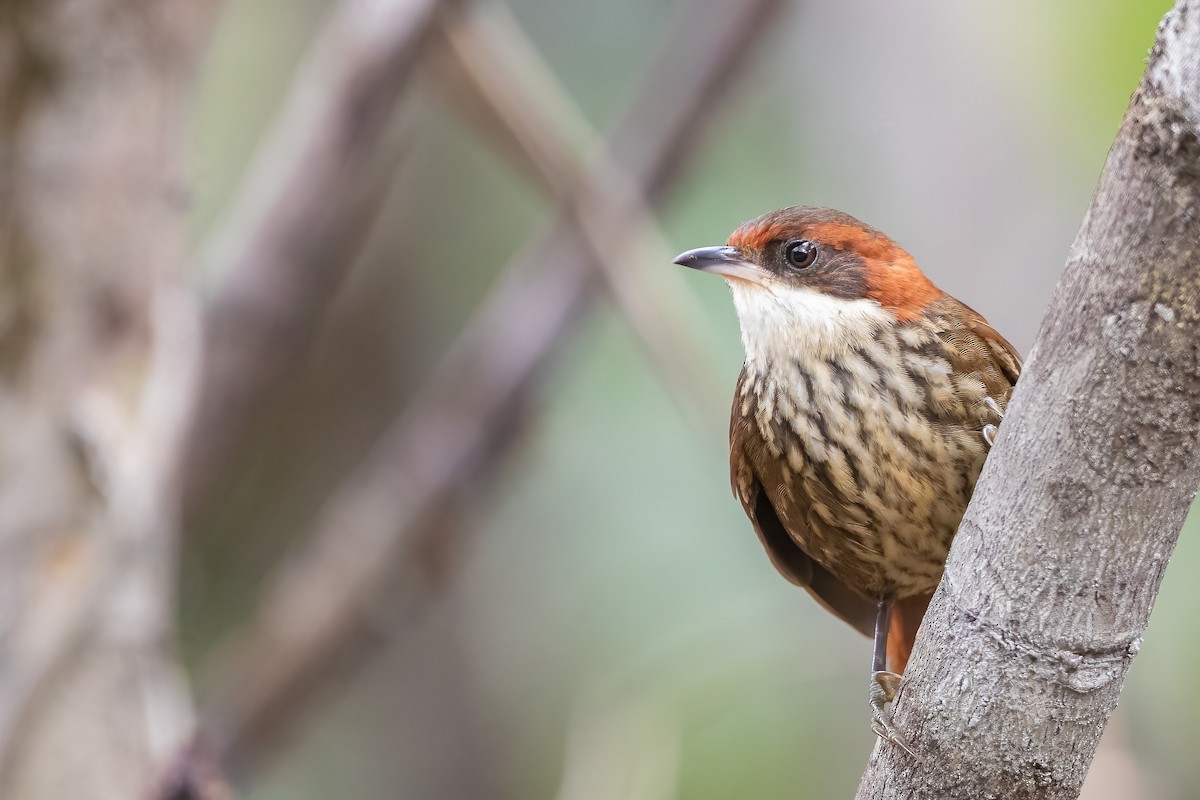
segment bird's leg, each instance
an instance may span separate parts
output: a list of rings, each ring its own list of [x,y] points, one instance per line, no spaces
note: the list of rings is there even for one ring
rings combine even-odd
[[[982,435],[989,448],[993,447],[998,430],[997,425],[989,423],[984,426],[982,430]],[[1004,417],[1004,413],[995,399],[990,396],[984,399],[984,404],[1002,421]]]
[[[895,728],[890,711],[886,706],[894,700],[902,678],[899,674],[887,670],[886,657],[888,636],[893,599],[889,597],[878,601],[874,640],[873,665],[870,687],[870,704],[872,711],[872,730],[884,740],[899,747],[915,758],[915,753],[906,741]]]

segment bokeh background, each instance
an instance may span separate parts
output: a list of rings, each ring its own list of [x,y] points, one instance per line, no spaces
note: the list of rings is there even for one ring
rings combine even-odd
[[[686,409],[620,314],[604,303],[563,344],[499,470],[447,513],[447,545],[428,556],[431,591],[416,613],[381,617],[370,655],[346,659],[316,706],[244,788],[254,800],[313,798],[820,798],[850,796],[872,747],[865,702],[869,644],[774,574],[728,486],[724,423]],[[780,205],[811,204],[839,207],[886,231],[911,252],[936,283],[986,315],[1023,353],[1028,351],[1153,37],[1166,0],[1081,0],[992,4],[799,0],[755,44],[748,68],[718,106],[679,183],[659,209],[666,257],[635,268],[671,270],[674,251],[720,242],[739,222]],[[455,108],[432,69],[424,71],[388,134],[403,142],[385,204],[307,357],[192,520],[184,562],[181,630],[186,661],[198,674],[254,603],[265,575],[284,556],[337,480],[362,457],[396,410],[414,397],[516,251],[553,211],[553,201]],[[195,245],[215,231],[329,6],[318,0],[245,0],[227,6],[204,64],[191,135]],[[1086,798],[1200,796],[1200,763],[1193,754],[1200,685],[1195,679],[1200,557],[1193,514],[1171,565],[1145,643],[1093,771]],[[511,11],[593,127],[606,131],[632,97],[672,26],[700,7],[676,0],[509,0]],[[699,409],[724,409],[742,359],[736,321],[723,283],[688,273],[674,285],[697,303],[682,338],[695,346],[709,372],[695,399]]]

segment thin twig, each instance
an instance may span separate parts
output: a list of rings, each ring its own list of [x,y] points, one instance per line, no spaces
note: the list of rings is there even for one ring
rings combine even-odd
[[[371,453],[327,503],[306,546],[284,565],[249,624],[234,635],[216,666],[217,681],[202,719],[222,761],[243,776],[276,738],[313,702],[332,662],[371,630],[371,616],[384,596],[396,590],[395,575],[433,521],[441,520],[459,489],[490,472],[507,452],[514,423],[554,356],[597,295],[597,272],[587,249],[579,246],[570,221],[561,218],[551,234],[532,245],[508,267],[500,283],[454,346],[421,396],[396,420]],[[739,4],[714,3],[699,12],[690,8],[684,26],[665,45],[665,66],[652,71],[636,114],[613,139],[613,151],[630,155],[626,166],[640,196],[660,197],[728,82],[782,3],[778,0],[755,0]],[[638,208],[626,208],[624,229],[634,227]],[[399,585],[419,597],[417,581]],[[590,177],[580,192],[593,195]]]

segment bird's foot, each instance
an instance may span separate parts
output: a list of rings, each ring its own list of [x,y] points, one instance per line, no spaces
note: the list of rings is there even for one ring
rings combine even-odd
[[[902,678],[901,675],[888,671],[876,671],[871,674],[870,693],[870,704],[872,711],[871,729],[883,740],[898,747],[915,759],[920,758],[895,727],[890,710],[886,706],[895,699]]]
[[[998,426],[990,423],[983,427],[981,432],[985,442],[989,448],[994,446],[996,437],[998,432]],[[1004,412],[995,399],[990,396],[984,399],[984,404],[1002,421],[1004,417]]]

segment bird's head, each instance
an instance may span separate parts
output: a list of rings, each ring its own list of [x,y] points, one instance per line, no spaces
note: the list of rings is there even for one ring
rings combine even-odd
[[[844,213],[819,207],[791,207],[766,214],[741,225],[730,235],[725,246],[700,248],[681,253],[674,263],[723,276],[737,292],[782,294],[795,293],[820,294],[843,301],[872,300],[901,320],[911,318],[941,294],[906,251],[881,232]]]
[[[731,287],[749,355],[767,338],[775,340],[789,331],[804,338],[808,344],[834,346],[854,332],[845,328],[858,324],[868,327],[912,320],[943,295],[921,271],[911,256],[884,234],[841,212],[817,207],[792,207],[769,213],[741,225],[730,235],[725,246],[698,248],[678,255],[675,263],[724,277]]]

